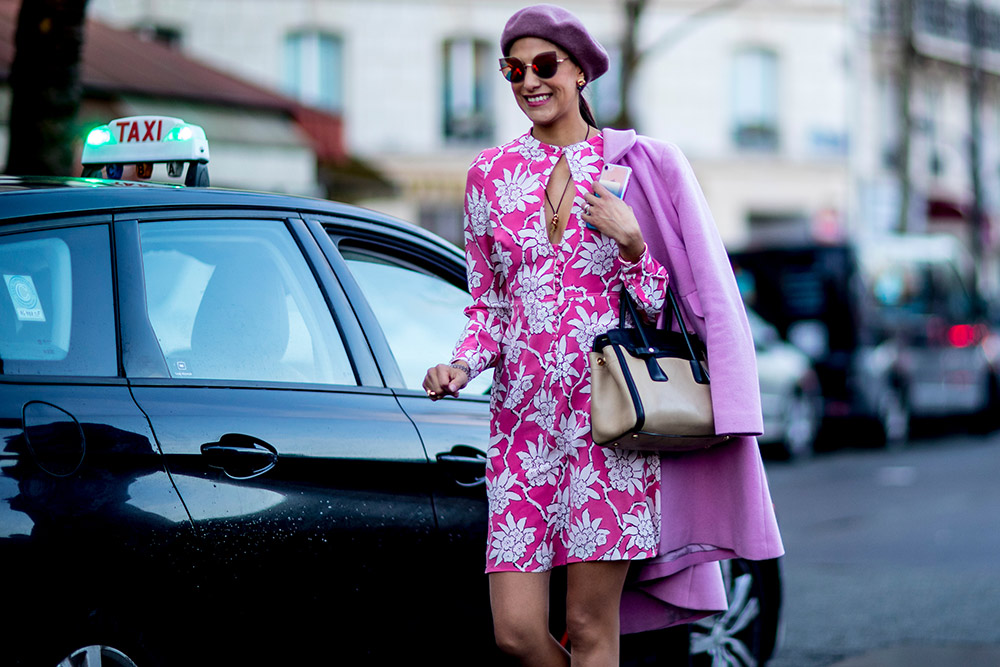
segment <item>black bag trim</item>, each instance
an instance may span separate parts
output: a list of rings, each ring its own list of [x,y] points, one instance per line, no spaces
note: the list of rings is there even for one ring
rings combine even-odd
[[[707,352],[705,345],[695,333],[688,332],[683,316],[672,290],[668,287],[666,291],[670,307],[670,316],[666,321],[667,328],[648,327],[643,322],[631,297],[623,287],[620,294],[619,315],[619,327],[594,338],[593,350],[600,353],[608,344],[625,348],[632,357],[645,360],[650,377],[654,381],[668,381],[668,378],[655,359],[665,357],[689,360],[693,377],[698,384],[711,384],[706,364]],[[669,329],[675,317],[681,330],[676,332]],[[626,312],[630,315],[636,327],[627,327]],[[619,357],[622,368],[626,368],[624,359]],[[630,386],[630,393],[635,388]]]
[[[631,373],[629,371],[621,347],[613,344],[612,348],[619,362],[636,414],[636,422],[632,431],[640,430],[643,426],[645,421],[645,415],[642,401]],[[655,365],[655,360],[650,361]]]

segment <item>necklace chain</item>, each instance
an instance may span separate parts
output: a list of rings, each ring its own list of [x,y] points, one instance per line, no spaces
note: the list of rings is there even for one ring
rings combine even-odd
[[[552,218],[550,220],[550,228],[553,233],[557,230],[559,222],[559,212],[571,182],[573,181],[572,172],[570,172],[563,190],[558,202],[558,206],[553,206],[551,199],[549,196],[547,185],[544,191],[546,200],[553,212]],[[588,123],[586,136],[583,141],[589,140],[590,130],[590,126]]]

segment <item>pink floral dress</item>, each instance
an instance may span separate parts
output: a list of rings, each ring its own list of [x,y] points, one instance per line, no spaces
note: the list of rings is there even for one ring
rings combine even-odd
[[[506,145],[484,151],[469,169],[466,194],[465,233],[469,285],[474,302],[466,311],[469,321],[456,347],[454,359],[468,362],[473,376],[492,365],[496,367],[491,397],[491,436],[486,473],[489,513],[487,571],[544,571],[558,565],[584,561],[637,559],[655,557],[659,540],[659,460],[655,454],[611,450],[592,444],[589,420],[590,380],[588,353],[597,335],[617,326],[619,297],[622,285],[651,318],[662,308],[667,282],[666,271],[646,252],[634,265],[621,259],[616,241],[586,227],[579,216],[586,192],[591,190],[603,167],[603,138],[598,134],[583,142],[564,147],[542,144],[529,133]],[[561,242],[554,246],[547,237],[543,192],[555,164],[565,155],[575,187],[572,213]]]

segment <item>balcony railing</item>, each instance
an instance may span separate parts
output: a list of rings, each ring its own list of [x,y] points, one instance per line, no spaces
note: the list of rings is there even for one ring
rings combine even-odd
[[[971,3],[967,0],[913,0],[913,29],[916,37],[927,36],[952,42],[958,45],[969,45],[971,40],[969,11],[976,11],[975,20],[980,48],[1000,52],[1000,11],[981,3]],[[903,6],[902,0],[873,0],[871,19],[873,32],[887,36],[900,34]]]

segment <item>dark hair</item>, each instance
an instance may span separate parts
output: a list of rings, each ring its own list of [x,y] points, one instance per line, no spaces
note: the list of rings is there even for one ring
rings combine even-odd
[[[598,126],[590,106],[583,95],[583,90],[580,88],[579,95],[579,107],[581,115],[583,118],[591,127],[598,128]]]
[[[592,127],[598,128],[598,126],[591,108],[589,104],[582,93],[586,84],[577,88],[579,99],[579,110],[581,115],[587,124]],[[569,56],[572,63],[582,70],[578,62],[568,50],[560,46]]]

